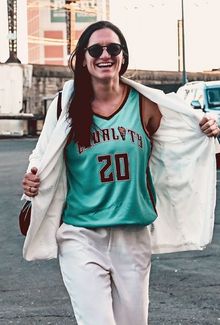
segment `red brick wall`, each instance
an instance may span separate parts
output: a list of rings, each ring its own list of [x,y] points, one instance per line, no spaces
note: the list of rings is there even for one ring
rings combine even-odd
[[[58,45],[52,44],[50,45],[46,45],[44,46],[45,64],[51,64],[62,65],[64,64],[63,57],[64,53],[62,44],[56,44]],[[44,37],[47,38],[62,41],[63,39],[63,32],[61,31],[44,31]]]

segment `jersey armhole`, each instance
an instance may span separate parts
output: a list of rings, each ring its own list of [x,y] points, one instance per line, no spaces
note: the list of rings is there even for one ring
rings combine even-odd
[[[146,135],[149,139],[152,144],[152,139],[148,130],[146,129],[148,128],[145,128],[142,114],[143,110],[143,96],[140,92],[139,95],[139,104],[140,116],[142,127]]]

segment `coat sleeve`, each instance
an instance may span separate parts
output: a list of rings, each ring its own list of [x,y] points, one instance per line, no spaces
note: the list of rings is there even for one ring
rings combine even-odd
[[[58,96],[56,96],[53,100],[49,107],[45,120],[43,128],[39,138],[36,146],[29,157],[29,164],[27,170],[27,172],[29,172],[33,166],[34,167],[39,168],[39,165],[46,150],[50,139],[53,132],[56,126],[57,122],[57,104]]]

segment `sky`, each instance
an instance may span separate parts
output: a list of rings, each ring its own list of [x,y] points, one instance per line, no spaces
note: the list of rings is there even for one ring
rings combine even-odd
[[[178,45],[177,20],[181,18],[181,0],[110,0],[110,9],[111,21],[120,27],[124,34],[128,43],[130,55],[130,63],[129,68],[136,69],[159,70],[165,70],[176,71],[178,68]],[[220,68],[220,43],[219,39],[220,25],[219,12],[220,14],[220,0],[184,0],[185,28],[185,58],[187,71],[199,71],[210,70],[216,68]],[[6,4],[7,0],[0,0],[0,63],[7,59],[8,54],[7,27]],[[27,63],[27,48],[25,40],[26,31],[26,27],[24,23],[24,15],[20,7],[18,10],[18,24],[20,32],[18,36],[18,56],[22,63]],[[18,0],[19,6],[24,5],[27,0]]]
[[[126,36],[131,56],[131,68],[141,68],[153,70],[178,70],[178,43],[177,20],[181,18],[181,0],[133,0],[129,1],[123,0],[112,0],[112,19],[123,31]],[[220,68],[220,43],[219,39],[220,27],[220,0],[184,0],[185,40],[185,50],[186,70],[191,71],[198,71],[209,70],[215,68]]]

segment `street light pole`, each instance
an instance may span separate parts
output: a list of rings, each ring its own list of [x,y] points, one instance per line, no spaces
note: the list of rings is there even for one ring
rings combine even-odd
[[[9,41],[9,57],[6,62],[7,63],[21,63],[17,56],[17,0],[9,0],[7,1],[8,15],[8,21]]]
[[[184,0],[181,0],[181,4],[182,18],[182,58],[183,62],[182,67],[182,82],[184,85],[187,81],[187,77],[185,65],[185,36],[184,19]]]

